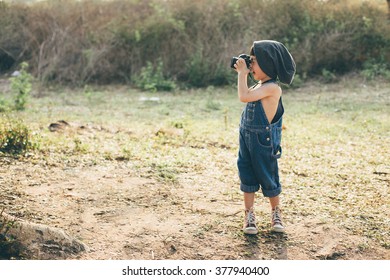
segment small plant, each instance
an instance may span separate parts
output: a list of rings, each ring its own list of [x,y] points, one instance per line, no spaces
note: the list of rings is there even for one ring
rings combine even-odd
[[[294,77],[294,79],[291,85],[287,86],[288,85],[282,85],[284,89],[285,88],[290,88],[290,87],[294,89],[302,87],[307,79],[307,77],[306,73],[303,73],[303,75],[297,74]]]
[[[6,122],[0,122],[0,153],[13,154],[21,154],[35,147],[31,140],[31,133],[29,129],[22,123],[17,121],[13,123],[9,120]]]
[[[154,171],[157,178],[162,181],[168,183],[176,184],[178,182],[177,173],[178,175],[178,170],[174,167],[173,167],[166,163],[154,163],[151,165],[153,170]]]
[[[0,97],[0,112],[7,112],[10,108],[10,106],[8,102],[6,102],[8,101]]]
[[[324,68],[323,70],[322,68],[322,78],[325,83],[331,83],[336,81],[337,80],[337,76],[332,72]]]
[[[29,63],[23,62],[21,65],[21,69],[14,77],[10,78],[11,82],[11,88],[13,92],[16,96],[15,97],[15,103],[14,105],[16,110],[20,111],[25,110],[27,101],[27,99],[32,89],[32,76],[31,74],[27,72],[28,64]]]
[[[372,61],[368,61],[363,65],[364,69],[361,72],[363,76],[369,80],[373,80],[379,76],[385,77],[383,78],[390,80],[390,70],[386,64],[382,63],[376,63]]]
[[[184,122],[180,121],[172,121],[171,123],[172,127],[179,129],[183,129],[184,127]]]
[[[175,89],[176,85],[174,81],[170,79],[165,78],[163,72],[163,63],[160,58],[156,67],[155,68],[151,62],[147,62],[147,66],[142,68],[141,73],[135,77],[134,82],[138,87],[144,90],[156,92],[157,91],[171,91]]]
[[[11,259],[20,258],[21,252],[20,253],[21,246],[20,248],[19,244],[12,235],[8,234],[9,230],[15,225],[15,220],[9,220],[5,217],[3,215],[4,210],[3,208],[0,212],[0,259]]]
[[[74,141],[74,151],[76,152],[83,153],[87,153],[88,151],[88,145],[83,143],[80,138],[75,138]]]
[[[93,91],[91,87],[87,85],[85,85],[83,91],[84,96],[87,98],[89,103],[91,103],[93,95]]]
[[[221,110],[221,104],[220,102],[215,100],[210,96],[207,100],[206,105],[207,110],[212,111],[216,111]]]

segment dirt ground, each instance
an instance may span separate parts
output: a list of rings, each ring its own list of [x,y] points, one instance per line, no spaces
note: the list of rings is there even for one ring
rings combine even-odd
[[[45,224],[63,229],[69,234],[83,242],[89,249],[85,252],[64,258],[82,260],[137,259],[303,259],[390,259],[390,252],[365,237],[350,234],[346,228],[310,217],[292,221],[286,220],[287,230],[284,235],[269,232],[269,209],[265,200],[256,210],[259,222],[260,232],[257,236],[246,236],[241,233],[242,211],[241,201],[228,194],[232,186],[215,181],[208,180],[207,174],[185,174],[181,176],[177,185],[168,187],[152,178],[140,177],[133,169],[130,163],[119,161],[113,164],[99,166],[63,168],[59,166],[42,166],[38,163],[16,161],[3,158],[0,174],[0,182],[2,202],[9,213],[37,223]],[[60,254],[56,258],[61,259],[65,256]],[[207,172],[219,172],[215,169]]]
[[[237,148],[235,131],[227,133],[221,141],[202,137],[200,132],[183,144],[183,134],[174,132],[171,138],[161,135],[168,132],[155,128],[137,133],[137,129],[114,124],[112,129],[100,128],[87,131],[52,134],[57,143],[53,147],[45,146],[42,153],[32,153],[19,158],[0,156],[0,210],[27,221],[61,229],[87,246],[87,250],[77,254],[56,253],[51,259],[102,260],[146,259],[201,260],[280,259],[289,260],[338,259],[357,260],[390,259],[388,201],[389,173],[384,138],[373,129],[361,129],[367,123],[372,124],[359,110],[353,109],[353,123],[357,123],[357,130],[338,122],[351,114],[345,104],[338,112],[332,106],[329,114],[318,114],[323,123],[313,123],[312,134],[300,130],[300,122],[311,119],[321,101],[326,109],[330,100],[341,105],[353,97],[357,104],[366,98],[366,89],[353,89],[342,94],[336,92],[332,95],[318,93],[313,101],[313,88],[307,88],[285,100],[298,100],[297,105],[315,102],[314,111],[308,110],[307,115],[297,117],[291,108],[287,119],[286,152],[281,162],[281,177],[285,187],[282,194],[283,214],[286,230],[284,234],[270,233],[270,208],[267,201],[259,195],[256,201],[256,212],[260,233],[254,237],[242,234],[243,206],[235,163]],[[82,102],[71,102],[64,96],[58,99],[63,101],[53,108],[55,102],[49,100],[47,105],[31,103],[32,109],[43,114],[46,105],[48,118],[52,118],[51,109],[62,110],[70,116],[80,119],[84,116],[107,114],[106,119],[119,110],[123,110],[121,122],[130,118],[127,105],[139,106],[142,116],[156,110],[153,104],[147,107],[126,93],[117,93],[118,104],[123,104],[124,109],[111,109],[106,98],[101,97],[101,111],[94,111]],[[162,95],[160,106],[166,105],[173,117],[181,112],[180,94],[172,97]],[[115,157],[115,151],[105,159],[105,149],[121,150],[130,137],[133,158]],[[349,129],[354,138],[339,141],[339,146],[334,146],[335,140],[321,137],[321,132],[339,139],[338,131]],[[388,100],[386,85],[381,92],[373,88],[377,100]],[[305,134],[312,147],[299,146],[300,133]],[[373,97],[373,112],[386,111]],[[177,156],[177,161],[172,164],[175,178],[170,181],[169,162]],[[158,150],[154,151],[148,146],[150,137],[157,137],[155,143]],[[48,122],[39,120],[41,133],[47,133]],[[364,137],[368,132],[373,143],[368,150]],[[154,162],[161,165],[168,164],[160,175],[156,176],[158,169]],[[71,146],[60,149],[63,138],[67,139]],[[80,143],[87,143],[93,152],[84,151]],[[335,125],[331,123],[322,129],[320,128],[333,118],[337,121]],[[137,146],[144,140],[145,144],[138,153]],[[196,106],[189,104],[188,108],[199,111]],[[38,253],[34,258],[41,259],[45,256]],[[190,133],[195,133],[199,128],[193,127]],[[47,136],[46,145],[50,144],[51,138]],[[199,94],[200,105],[204,96]],[[233,96],[231,104],[237,104]],[[127,132],[130,128],[136,135]]]

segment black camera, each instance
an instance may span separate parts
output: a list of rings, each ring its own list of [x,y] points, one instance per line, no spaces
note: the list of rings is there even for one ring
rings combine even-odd
[[[236,62],[239,58],[243,58],[245,61],[247,68],[249,69],[251,65],[252,61],[250,56],[246,54],[241,54],[237,57],[233,57],[231,60],[231,64],[230,67],[234,69],[235,69],[235,66],[233,66],[237,63]]]

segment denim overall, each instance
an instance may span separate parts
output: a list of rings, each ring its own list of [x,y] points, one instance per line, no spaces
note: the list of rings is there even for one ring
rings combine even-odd
[[[241,183],[240,188],[242,192],[257,192],[261,188],[262,192],[265,197],[273,197],[281,194],[281,186],[279,180],[277,159],[280,158],[282,151],[281,146],[282,118],[284,111],[282,102],[282,98],[280,98],[277,111],[274,118],[270,124],[264,111],[261,100],[248,103],[243,111],[240,124],[239,147],[239,151],[237,163]],[[270,80],[266,82],[277,82],[274,80]]]

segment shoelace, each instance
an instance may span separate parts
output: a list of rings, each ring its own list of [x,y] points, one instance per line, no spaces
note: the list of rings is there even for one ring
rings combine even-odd
[[[248,211],[247,214],[247,218],[248,224],[255,224],[255,216],[253,212],[252,211]]]
[[[282,224],[281,219],[281,215],[280,210],[279,208],[275,208],[275,209],[272,214],[272,219],[274,223],[275,225],[275,223],[280,224]]]

